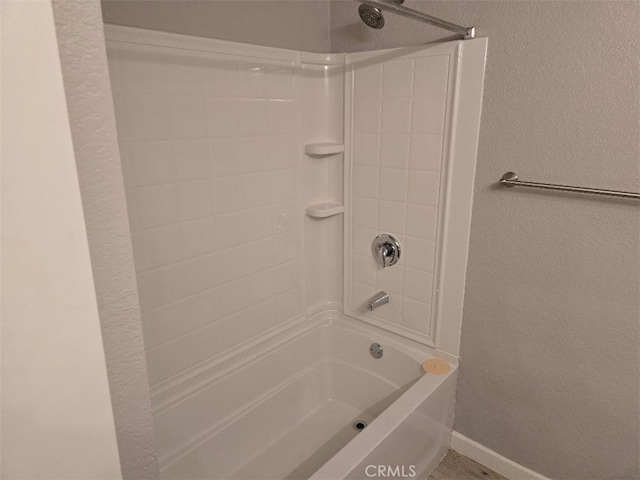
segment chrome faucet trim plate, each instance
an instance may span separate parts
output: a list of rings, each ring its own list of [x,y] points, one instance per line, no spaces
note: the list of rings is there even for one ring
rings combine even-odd
[[[373,241],[371,249],[373,255],[379,265],[383,268],[394,265],[399,261],[401,254],[401,247],[399,242],[395,237],[385,232],[384,234],[378,235]]]

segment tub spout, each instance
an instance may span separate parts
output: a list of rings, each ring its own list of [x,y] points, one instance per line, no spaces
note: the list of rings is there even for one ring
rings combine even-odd
[[[389,294],[385,291],[380,291],[375,295],[371,298],[368,304],[368,310],[371,311],[385,304],[389,303]]]

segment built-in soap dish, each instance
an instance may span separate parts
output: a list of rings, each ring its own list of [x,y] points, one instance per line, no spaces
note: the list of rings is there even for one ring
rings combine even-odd
[[[335,143],[326,142],[322,143],[318,143],[308,144],[305,147],[305,154],[312,156],[326,156],[340,153],[344,152],[344,144],[340,143]]]
[[[314,218],[326,218],[343,213],[344,209],[343,205],[338,203],[332,202],[326,202],[322,203],[319,203],[306,206],[306,212],[307,216]]]

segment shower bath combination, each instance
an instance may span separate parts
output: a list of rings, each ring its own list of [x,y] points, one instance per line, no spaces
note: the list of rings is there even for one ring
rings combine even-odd
[[[443,9],[431,2],[334,2],[329,16],[324,2],[201,2],[193,9],[178,1],[44,0],[2,3],[2,78],[8,94],[2,108],[8,122],[3,145],[2,276],[2,366],[2,478],[304,479],[429,478],[470,458],[508,478],[638,478],[638,419],[637,311],[639,259],[628,256],[629,247],[638,246],[638,172],[632,168],[638,145],[634,83],[638,9],[629,4],[475,6],[463,2]],[[491,87],[482,90],[488,39],[470,37],[473,23],[492,37]],[[482,99],[492,106],[483,113],[484,158],[475,170]],[[438,12],[461,25],[440,31],[424,17]],[[281,45],[277,48],[211,39],[210,35]],[[459,336],[464,305],[465,336]],[[248,18],[263,20],[256,31]],[[596,33],[584,40],[584,26]],[[532,274],[521,280],[526,264]]]
[[[391,3],[366,0],[358,11],[369,26],[383,26],[385,11],[451,29],[467,39],[415,48],[341,54],[322,54],[264,47],[109,25],[105,31],[143,324],[161,478],[300,478],[323,479],[366,478],[365,467],[369,464],[414,466],[417,475],[427,476],[448,450],[452,426],[467,253],[486,46],[486,39],[472,39],[473,31]],[[442,359],[451,366],[442,375],[425,374],[421,365],[428,359]]]

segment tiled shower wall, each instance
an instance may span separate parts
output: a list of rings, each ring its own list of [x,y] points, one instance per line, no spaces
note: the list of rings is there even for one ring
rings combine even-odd
[[[449,55],[427,56],[424,52],[405,57],[383,61],[365,57],[353,63],[353,111],[351,210],[351,296],[346,312],[366,320],[374,319],[383,326],[423,341],[431,336],[432,314],[435,295],[436,255],[441,199],[441,179],[450,61]],[[371,250],[372,240],[380,233],[389,233],[398,238],[402,246],[402,255],[399,264],[383,269],[376,265]],[[381,289],[390,293],[390,303],[370,313],[366,309],[367,301]]]
[[[296,116],[293,61],[269,60],[241,56],[109,42],[108,50],[141,307],[150,381],[152,388],[173,377],[184,375],[220,354],[296,317],[301,312],[300,249],[302,223],[298,184],[299,174],[294,163]]]

